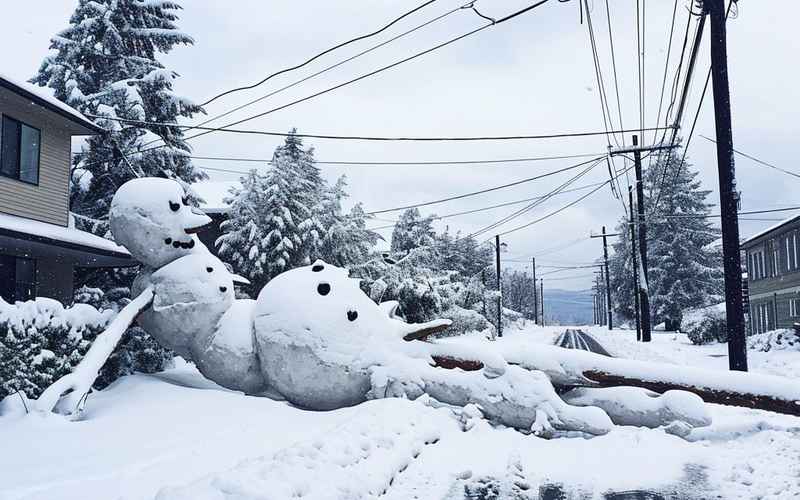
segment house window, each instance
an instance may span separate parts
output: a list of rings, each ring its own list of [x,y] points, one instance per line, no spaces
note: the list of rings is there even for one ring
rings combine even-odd
[[[800,298],[789,298],[789,317],[795,317],[800,316]]]
[[[759,251],[754,251],[749,254],[748,259],[750,266],[750,276],[752,281],[765,278],[765,271],[764,254],[763,250],[757,250]]]
[[[7,302],[12,303],[16,301],[25,301],[33,299],[36,295],[36,262],[34,259],[4,255],[0,255],[0,296]]]
[[[33,184],[38,184],[39,176],[39,167],[41,136],[40,130],[7,116],[2,116],[2,131],[0,137],[0,175]]]
[[[771,256],[770,263],[770,276],[774,277],[778,276],[779,272],[779,247],[776,239],[770,240],[770,252]]]

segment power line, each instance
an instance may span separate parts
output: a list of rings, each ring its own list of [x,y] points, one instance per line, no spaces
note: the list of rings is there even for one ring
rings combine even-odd
[[[674,3],[671,24],[668,42],[668,46],[665,61],[664,75],[663,76],[658,109],[656,123],[660,122],[667,77],[668,73],[670,57],[676,19],[678,0],[675,0]],[[657,133],[654,134],[653,143],[657,142]]]
[[[248,129],[234,129],[215,127],[208,127],[127,119],[90,114],[83,114],[87,117],[140,125],[153,126],[167,126],[190,130],[190,129],[216,131],[230,133],[284,137],[291,135],[302,138],[341,140],[382,141],[427,142],[459,142],[482,141],[527,140],[535,140],[565,138],[586,137],[590,136],[607,135],[606,131],[589,131],[540,134],[518,135],[488,136],[449,136],[419,137],[399,136],[395,137],[351,135],[315,134],[268,131]],[[644,128],[649,131],[670,129],[674,126]],[[607,133],[624,133],[635,132],[639,129],[610,131]],[[140,154],[163,146],[156,147],[133,152]]]
[[[743,152],[733,148],[734,153],[749,159],[755,162],[768,167],[789,175],[800,178],[800,174],[782,168],[774,165]],[[716,144],[716,141],[702,134],[699,136],[711,142]]]
[[[288,103],[236,121],[226,125],[213,131],[219,131],[287,108],[307,101],[370,77],[415,59],[473,35],[490,27],[492,27],[512,19],[529,11],[545,3],[550,0],[541,0],[525,8],[502,18],[494,22],[489,22],[479,27],[427,49],[387,65],[344,82],[307,96],[295,100]],[[197,134],[184,140],[190,140],[203,134]]]
[[[537,206],[545,202],[584,175],[585,175],[595,167],[602,160],[598,160],[582,171],[575,176],[560,185],[540,199],[493,223],[470,234],[469,236],[472,237],[478,236],[504,224],[528,212]]]
[[[598,158],[583,162],[560,169],[510,183],[472,192],[426,202],[398,207],[368,212],[365,215],[373,215],[404,210],[437,204],[473,196],[511,187],[536,180],[581,167],[599,159]]]
[[[321,52],[315,55],[301,64],[278,71],[269,75],[257,83],[252,85],[235,88],[216,95],[201,104],[201,106],[205,106],[222,97],[238,91],[247,90],[257,87],[274,77],[300,68],[329,53],[352,43],[372,37],[381,33],[403,19],[431,4],[437,0],[430,0],[396,18],[383,27],[373,32],[357,37],[336,45]]]
[[[391,166],[413,166],[446,165],[496,164],[511,163],[516,163],[540,161],[564,159],[572,159],[594,157],[605,155],[607,153],[599,152],[594,153],[533,157],[513,158],[495,159],[461,160],[427,161],[325,161],[315,160],[315,164],[328,165],[341,165],[364,166],[382,165]],[[190,155],[189,158],[200,160],[219,161],[271,163],[272,159],[229,157],[201,156]]]
[[[792,207],[787,207],[772,209],[768,209],[744,211],[737,212],[742,215],[748,215],[783,212],[800,210],[800,206],[794,206]],[[661,217],[668,218],[714,218],[721,217],[721,214],[674,214],[672,215],[665,215]]]
[[[393,42],[408,35],[426,27],[459,11],[470,5],[471,2],[446,12],[430,20],[416,26],[391,38],[324,68],[318,71],[259,97],[249,101],[230,110],[205,120],[198,124],[202,126],[224,117],[283,92],[298,85],[361,57]],[[145,146],[159,141],[161,139],[156,139],[143,144]]]
[[[485,207],[447,214],[439,216],[434,216],[432,220],[439,220],[486,211],[494,209],[524,203],[544,198],[548,195],[541,195],[535,197],[493,205]],[[563,194],[587,189],[602,184],[601,182],[587,185],[561,191],[556,194]],[[377,230],[390,228],[395,226],[397,222],[396,220],[392,220],[382,219],[387,222],[393,222],[391,224],[368,229],[371,230]],[[373,219],[382,220],[377,218]]]

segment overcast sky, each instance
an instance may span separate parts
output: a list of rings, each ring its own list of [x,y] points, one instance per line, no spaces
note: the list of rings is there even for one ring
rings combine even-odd
[[[586,24],[581,24],[577,1],[562,3],[553,0],[531,12],[381,74],[304,103],[243,124],[238,127],[284,132],[294,126],[306,133],[390,136],[451,136],[536,134],[601,130],[603,126]],[[374,30],[415,5],[416,1],[352,0],[291,2],[284,0],[185,0],[179,27],[196,39],[195,46],[178,48],[161,61],[181,75],[176,90],[199,102],[225,89],[255,82],[278,69],[293,65],[338,42]],[[735,148],[794,171],[800,100],[796,20],[800,15],[800,2],[740,0],[738,18],[729,21],[729,58]],[[370,211],[426,201],[503,184],[567,166],[580,160],[555,160],[530,163],[469,166],[385,167],[322,167],[329,181],[347,173],[351,197]],[[396,161],[463,160],[568,155],[606,151],[605,137],[470,143],[373,143],[309,139],[320,161]],[[613,228],[623,211],[607,187],[581,203],[545,221],[507,236],[508,259],[528,261],[532,255],[584,238],[577,243],[539,257],[539,264],[586,263],[601,256],[601,242],[585,238],[605,225]],[[66,26],[76,0],[32,0],[25,2],[5,2],[0,37],[2,71],[21,80],[31,77],[48,51],[49,38]],[[426,28],[327,73],[213,123],[219,125],[264,111],[352,78],[463,33],[486,22],[468,10],[461,10]],[[624,126],[638,127],[635,0],[610,0]],[[281,76],[256,89],[226,97],[207,106],[212,116],[283,86],[464,3],[460,1],[439,0],[391,29],[385,36],[342,49],[301,70]],[[645,59],[645,126],[655,125],[673,2],[663,0],[646,2]],[[799,180],[737,156],[737,176],[744,210],[798,205]],[[280,138],[214,133],[192,141],[196,155],[269,158]],[[568,172],[539,181],[423,209],[423,213],[447,214],[544,194],[575,174]],[[715,149],[698,135],[714,136],[713,107],[710,88],[688,154],[715,204],[718,200]],[[592,10],[607,90],[613,89],[604,1],[594,0]],[[515,206],[445,220],[452,232],[470,233],[515,211]],[[687,109],[686,129],[695,111],[709,61],[707,31]],[[584,192],[563,194],[499,229],[506,230],[535,219],[574,200]],[[482,0],[475,4],[486,16],[500,18],[527,5],[530,0]],[[584,289],[591,285],[585,269],[562,273],[567,279],[546,283],[546,288]],[[688,0],[679,0],[671,69],[672,74],[686,22]],[[575,187],[608,179],[608,172],[603,164],[575,183]],[[245,170],[254,163],[196,161],[198,166]],[[739,225],[743,237],[776,222],[743,220]],[[208,172],[214,180],[235,180],[236,174]],[[381,219],[393,219],[398,214],[382,214]],[[790,216],[781,212],[764,218]],[[510,261],[509,266],[531,267]],[[379,219],[372,226],[388,224]],[[388,238],[392,230],[380,231]]]

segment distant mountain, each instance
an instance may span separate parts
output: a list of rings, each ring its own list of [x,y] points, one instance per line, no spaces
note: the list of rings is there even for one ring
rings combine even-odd
[[[544,298],[545,318],[548,324],[552,324],[556,323],[564,325],[580,325],[591,324],[593,317],[593,313],[592,309],[593,305],[592,292],[588,291],[575,291],[555,289],[545,289],[544,294]]]

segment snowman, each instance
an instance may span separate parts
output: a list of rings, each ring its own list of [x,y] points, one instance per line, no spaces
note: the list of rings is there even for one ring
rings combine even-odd
[[[112,235],[144,265],[132,288],[136,297],[97,339],[75,371],[57,380],[37,401],[40,410],[51,411],[59,405],[71,412],[79,405],[125,329],[135,318],[162,345],[193,361],[203,375],[225,387],[251,394],[278,396],[299,407],[315,410],[329,410],[358,404],[368,399],[388,397],[420,398],[455,407],[477,405],[487,418],[511,427],[548,435],[555,430],[575,430],[597,435],[610,431],[615,404],[605,409],[585,403],[593,394],[574,394],[572,406],[557,395],[548,377],[541,372],[510,365],[496,349],[423,340],[450,325],[449,319],[411,325],[396,317],[397,302],[375,304],[359,287],[358,280],[350,278],[347,270],[320,261],[282,273],[263,287],[256,301],[234,299],[234,281],[246,281],[231,273],[194,235],[211,219],[190,206],[181,185],[172,180],[151,178],[130,180],[118,190],[111,204],[110,221]],[[655,416],[672,414],[664,403],[650,399],[637,410]],[[447,366],[467,366],[458,361],[468,361],[473,367],[451,369]]]
[[[136,260],[151,269],[157,269],[184,255],[196,252],[208,252],[207,248],[198,240],[195,233],[210,223],[211,219],[200,210],[189,205],[187,195],[181,185],[174,180],[159,178],[138,178],[126,182],[117,191],[112,200],[109,215],[109,221],[112,233],[116,242],[125,247]]]

